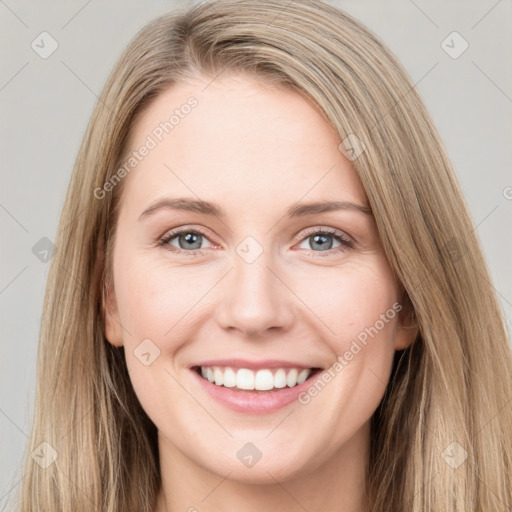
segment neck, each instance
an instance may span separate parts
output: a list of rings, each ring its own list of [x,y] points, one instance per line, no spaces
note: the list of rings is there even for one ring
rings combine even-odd
[[[195,512],[222,512],[236,510],[243,512],[259,512],[263,510],[307,510],[311,512],[322,510],[341,512],[366,512],[368,508],[365,491],[366,468],[369,444],[369,423],[367,423],[335,453],[331,454],[326,460],[324,454],[320,454],[298,471],[279,478],[272,477],[272,470],[260,467],[260,475],[257,483],[237,480],[233,472],[224,470],[220,464],[218,473],[213,472],[189,459],[159,432],[160,467],[162,479],[162,485],[158,494],[155,512],[172,512],[181,510]]]

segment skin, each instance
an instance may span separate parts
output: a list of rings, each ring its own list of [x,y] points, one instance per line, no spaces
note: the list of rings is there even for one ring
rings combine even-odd
[[[110,344],[124,346],[130,378],[142,406],[158,429],[162,482],[155,511],[213,511],[310,510],[365,511],[364,485],[369,443],[369,420],[382,398],[389,379],[394,352],[410,345],[414,335],[396,314],[308,405],[293,403],[273,413],[256,415],[234,412],[210,398],[188,367],[201,360],[239,357],[251,360],[282,359],[328,369],[365,328],[370,327],[401,298],[398,284],[384,255],[373,216],[347,209],[292,219],[285,217],[286,208],[297,202],[340,200],[368,206],[365,191],[351,163],[337,148],[341,140],[315,107],[296,92],[264,86],[246,75],[223,75],[204,89],[210,80],[203,78],[174,86],[159,95],[134,126],[132,146],[138,149],[157,126],[192,95],[199,103],[141,162],[125,179],[113,259],[114,278],[109,289],[105,331]],[[225,219],[196,212],[162,209],[138,220],[143,210],[162,197],[185,197],[216,202],[225,210]],[[203,232],[197,244],[181,239],[182,254],[157,244],[171,229],[180,227]],[[353,248],[344,247],[329,234],[320,249],[306,228],[334,228],[354,240]],[[249,265],[235,249],[249,235],[262,247],[263,253]],[[250,469],[240,462],[235,453],[249,441],[262,452],[262,458]],[[143,365],[133,352],[148,337],[161,352],[150,365]],[[179,235],[167,244],[179,250]],[[190,256],[198,245],[204,250],[198,257]]]

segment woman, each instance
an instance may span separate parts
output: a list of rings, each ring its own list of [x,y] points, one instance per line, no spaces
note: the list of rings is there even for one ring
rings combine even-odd
[[[443,145],[417,92],[399,63],[375,36],[350,16],[320,1],[219,0],[155,19],[134,38],[113,70],[93,114],[75,165],[59,227],[45,301],[40,343],[35,417],[28,457],[20,510],[191,511],[227,510],[454,511],[504,511],[512,508],[512,363],[503,322],[470,217]]]

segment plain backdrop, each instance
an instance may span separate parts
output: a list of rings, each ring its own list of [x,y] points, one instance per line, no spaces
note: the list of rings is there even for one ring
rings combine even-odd
[[[170,1],[83,0],[42,2],[34,0],[0,0],[0,102],[1,106],[0,129],[1,180],[0,195],[1,250],[0,299],[2,346],[0,361],[0,509],[8,503],[24,478],[20,461],[26,446],[32,420],[39,328],[49,262],[38,256],[37,246],[53,240],[75,157],[95,102],[112,67],[122,50],[139,29],[153,17],[186,4]],[[377,34],[402,61],[423,98],[446,145],[469,205],[476,231],[483,245],[495,287],[510,329],[512,314],[512,144],[512,2],[508,0],[437,1],[427,0],[341,0],[330,2],[358,18]],[[59,47],[47,57],[53,45]]]

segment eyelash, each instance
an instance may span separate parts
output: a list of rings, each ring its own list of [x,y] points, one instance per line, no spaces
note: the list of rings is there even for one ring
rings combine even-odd
[[[331,236],[341,243],[340,247],[323,251],[318,251],[310,250],[310,252],[317,253],[316,256],[323,257],[331,255],[335,252],[343,251],[354,248],[354,242],[347,236],[343,233],[335,229],[329,228],[311,228],[305,232],[300,242],[305,240],[314,234],[318,234]],[[203,256],[205,249],[201,249],[185,250],[168,245],[171,240],[182,234],[188,234],[190,233],[202,236],[208,238],[206,234],[197,230],[184,228],[180,228],[165,234],[158,242],[158,246],[179,254],[184,253],[189,257],[194,257]]]

